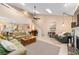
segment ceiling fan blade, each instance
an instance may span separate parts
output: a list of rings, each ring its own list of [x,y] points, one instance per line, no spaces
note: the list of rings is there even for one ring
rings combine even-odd
[[[41,18],[35,17],[32,18],[35,19],[39,19]]]

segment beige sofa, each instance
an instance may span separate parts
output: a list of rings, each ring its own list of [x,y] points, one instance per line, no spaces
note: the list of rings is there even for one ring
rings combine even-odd
[[[17,46],[15,47],[18,47],[18,49],[8,54],[9,55],[26,55],[26,51],[27,52],[24,46],[19,42],[17,41],[19,40],[14,39],[9,41],[13,43]]]

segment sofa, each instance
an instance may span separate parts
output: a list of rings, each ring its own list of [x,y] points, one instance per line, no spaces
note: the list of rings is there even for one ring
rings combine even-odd
[[[64,43],[69,43],[68,36],[69,38],[69,34],[71,38],[72,37],[71,34],[72,33],[65,33],[61,35],[56,35],[53,37],[59,41],[59,42]]]
[[[16,46],[18,49],[14,51],[9,53],[8,55],[26,55],[27,52],[25,48],[18,40],[14,39],[10,40],[10,42],[11,42],[16,45]]]

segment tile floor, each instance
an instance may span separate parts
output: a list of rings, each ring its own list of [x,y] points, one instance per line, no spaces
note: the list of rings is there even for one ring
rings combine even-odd
[[[47,38],[41,37],[43,38],[37,38],[37,42],[35,43],[29,44],[31,45],[26,46],[28,56],[29,55],[68,55],[67,44],[63,44],[55,40],[56,39]]]

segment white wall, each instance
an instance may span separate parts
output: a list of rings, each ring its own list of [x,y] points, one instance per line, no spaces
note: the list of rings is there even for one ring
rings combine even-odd
[[[0,20],[2,20],[1,17],[6,18],[8,19],[6,21],[4,18],[4,22],[5,21],[16,23],[29,23],[30,21],[30,16],[27,12],[26,16],[18,11],[12,8],[8,8],[0,4]]]
[[[64,16],[64,20],[63,21],[63,16],[47,16],[41,15],[43,16],[38,16],[40,17],[39,24],[42,30],[42,33],[46,36],[47,36],[49,29],[50,25],[54,22],[56,22],[56,32],[57,34],[61,34],[63,32],[71,32],[71,27],[72,17],[68,16]],[[62,25],[64,22],[64,28]]]

